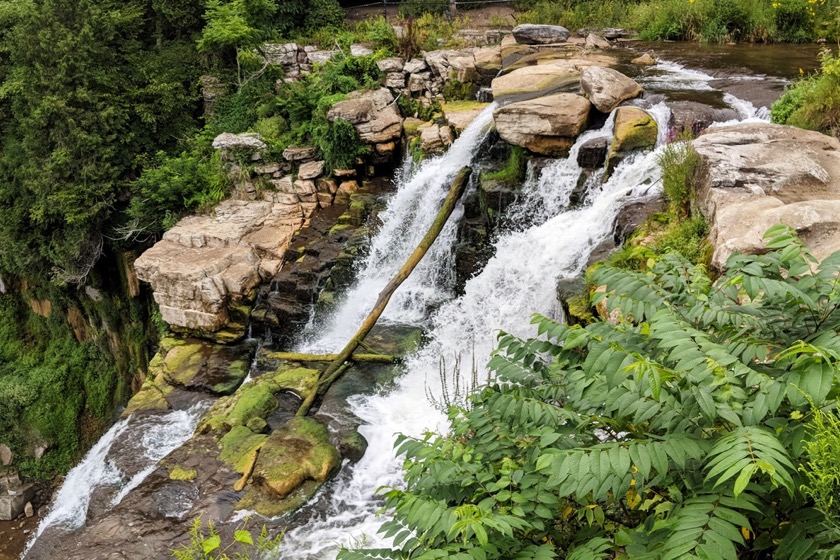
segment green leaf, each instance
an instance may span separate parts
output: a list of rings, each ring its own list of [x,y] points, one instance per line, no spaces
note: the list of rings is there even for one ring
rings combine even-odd
[[[213,551],[220,547],[221,539],[219,535],[215,535],[202,540],[202,549],[205,554],[208,554]]]
[[[236,542],[238,542],[254,546],[254,542],[250,532],[246,530],[236,530],[234,534],[234,538]]]

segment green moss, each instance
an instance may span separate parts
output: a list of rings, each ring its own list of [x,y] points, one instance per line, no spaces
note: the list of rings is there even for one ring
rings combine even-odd
[[[250,466],[256,454],[268,438],[268,435],[256,434],[244,426],[237,426],[232,429],[220,439],[221,451],[218,458],[230,466],[237,472],[244,474]]]
[[[271,387],[261,384],[254,383],[252,384],[247,384],[235,394],[235,403],[232,409],[225,419],[226,424],[230,426],[243,426],[252,418],[257,417],[266,418],[277,408],[278,404]]]
[[[300,396],[308,395],[316,386],[320,372],[314,369],[304,368],[281,369],[273,375],[270,384],[275,392],[283,390],[289,390],[294,392]]]
[[[590,305],[590,301],[588,294],[571,297],[566,301],[569,313],[575,320],[576,318],[575,324],[587,324],[593,322],[595,318]]]
[[[328,235],[332,236],[339,232],[354,228],[351,224],[347,223],[338,223],[329,230]]]
[[[171,469],[169,475],[170,480],[181,481],[190,481],[194,480],[197,476],[197,471],[194,469],[185,469],[178,465],[177,465]]]
[[[481,178],[482,182],[485,181],[500,182],[510,186],[518,185],[524,179],[525,169],[525,149],[519,146],[512,146],[510,155],[504,167],[496,171],[486,172],[482,173]]]

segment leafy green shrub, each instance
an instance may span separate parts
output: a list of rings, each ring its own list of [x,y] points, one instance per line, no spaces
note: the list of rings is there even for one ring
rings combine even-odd
[[[840,539],[833,520],[814,506],[800,469],[807,469],[810,409],[836,409],[840,360],[840,251],[817,265],[791,229],[777,225],[767,232],[769,253],[761,256],[732,255],[725,274],[714,283],[701,268],[674,254],[663,257],[647,272],[630,272],[603,266],[595,271],[594,282],[607,288],[593,299],[607,313],[618,310],[620,320],[570,327],[537,315],[538,337],[524,340],[503,332],[489,366],[497,378],[474,396],[471,410],[450,410],[450,434],[398,439],[399,452],[405,456],[405,489],[390,489],[384,496],[392,518],[382,528],[399,550],[342,551],[341,560],[385,558],[545,559],[810,558],[835,555]]]
[[[421,16],[425,14],[442,14],[446,13],[449,7],[449,0],[400,0],[399,11],[399,15],[404,18]]]
[[[671,213],[679,217],[687,216],[690,212],[691,198],[693,191],[691,187],[691,180],[696,168],[700,161],[699,157],[686,137],[683,141],[673,142],[666,146],[658,158],[658,162],[662,170],[662,178],[664,194],[669,203]]]
[[[272,539],[268,535],[267,527],[263,525],[262,529],[256,540],[250,531],[243,528],[238,529],[234,533],[232,541],[222,548],[222,537],[212,522],[209,522],[205,531],[202,521],[200,517],[194,520],[189,533],[190,542],[171,552],[175,560],[261,560],[276,556],[282,537],[282,533]]]
[[[570,0],[555,1],[542,0],[528,4],[527,9],[515,16],[517,23],[532,23],[562,25],[571,30],[578,29],[582,27],[593,27],[625,25],[628,20],[628,3],[622,0],[614,0],[603,2],[588,0],[577,2]]]
[[[811,35],[814,24],[812,17],[811,3],[806,0],[780,0],[774,3],[775,13],[775,22],[779,40],[787,42],[800,43],[811,41]]]
[[[454,78],[447,81],[444,85],[442,93],[444,98],[448,101],[469,100],[474,100],[477,88],[472,82],[463,83]]]
[[[821,52],[821,66],[819,72],[795,82],[771,107],[771,116],[773,122],[792,125],[833,135],[840,131],[840,59],[828,50]]]
[[[321,151],[328,170],[339,169],[354,167],[357,156],[365,155],[365,150],[353,124],[343,118],[337,120],[320,129],[314,141]]]
[[[660,255],[669,252],[677,252],[693,264],[703,264],[708,266],[711,260],[712,248],[707,238],[708,232],[708,225],[702,216],[675,221],[668,225],[662,235],[656,238],[651,247],[653,254]]]

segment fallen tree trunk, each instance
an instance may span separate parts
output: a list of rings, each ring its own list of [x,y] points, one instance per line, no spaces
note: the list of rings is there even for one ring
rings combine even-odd
[[[335,374],[351,356],[355,350],[359,346],[380,317],[394,292],[416,267],[439,235],[454,209],[457,202],[467,185],[471,172],[470,167],[464,167],[457,174],[443,204],[430,228],[406,262],[380,293],[376,303],[374,307],[355,334],[319,377],[318,387],[304,401],[297,412],[297,416],[303,416],[307,414],[315,399],[318,394],[323,394],[329,386],[340,376]]]
[[[266,357],[270,359],[278,359],[290,361],[307,362],[331,362],[339,358],[339,354],[314,354],[287,352],[274,352],[267,353]],[[377,363],[382,363],[389,364],[398,362],[399,358],[395,356],[380,354],[353,354],[347,359],[354,362]]]

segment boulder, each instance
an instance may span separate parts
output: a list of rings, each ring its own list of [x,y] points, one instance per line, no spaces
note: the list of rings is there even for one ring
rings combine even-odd
[[[650,114],[643,110],[636,107],[621,107],[616,111],[613,139],[611,147],[611,153],[620,153],[638,149],[654,147],[657,141],[658,129],[656,122]]]
[[[521,68],[496,78],[492,82],[492,90],[494,99],[498,102],[513,101],[524,101],[563,91],[577,91],[580,85],[580,72],[574,68],[552,65],[540,65]]]
[[[795,229],[816,258],[821,260],[840,248],[840,141],[818,133],[780,125],[763,123],[713,128],[692,143],[700,158],[698,204],[710,222],[710,239],[714,248],[712,263],[722,269],[733,252],[754,253],[766,251],[762,236],[769,227],[781,222]]]
[[[527,24],[523,24],[515,27],[512,31],[513,36],[518,44],[530,45],[553,44],[562,43],[566,42],[571,34],[569,30],[561,26],[549,25]]]
[[[283,157],[286,161],[295,162],[302,162],[314,159],[317,154],[317,147],[304,147],[290,146],[283,151]]]
[[[649,53],[645,53],[640,56],[631,60],[632,64],[647,66],[655,65],[657,62],[655,58]]]
[[[424,59],[411,59],[405,63],[403,71],[408,74],[414,74],[422,72],[428,69],[428,65]]]
[[[636,97],[642,93],[643,89],[637,82],[613,69],[595,66],[591,66],[583,69],[580,80],[582,93],[587,97],[598,110],[604,113],[609,113],[623,101]]]
[[[298,179],[308,180],[318,178],[324,173],[325,161],[312,161],[303,164],[299,167],[298,174]]]
[[[543,97],[529,101],[509,104],[499,108],[493,113],[497,130],[501,138],[511,144],[524,147],[536,153],[555,156],[565,154],[573,143],[574,138],[584,130],[588,120],[591,105],[588,100],[578,95],[569,93],[563,93]]]
[[[474,53],[475,67],[479,75],[486,80],[491,80],[497,76],[502,66],[501,50],[499,46],[477,48]]]
[[[579,166],[584,169],[596,169],[602,166],[606,158],[608,149],[608,143],[606,138],[594,138],[582,144],[578,149],[577,162]]]
[[[456,79],[463,84],[477,82],[479,77],[474,54],[470,51],[447,54],[447,60],[450,68],[448,77]]]
[[[160,241],[141,255],[134,264],[138,278],[151,285],[163,319],[173,327],[214,338],[233,318],[231,310],[249,301],[263,273],[273,275],[277,270],[266,270],[263,261],[275,263],[272,268],[278,268],[293,233],[301,227],[305,218],[299,203],[286,204],[258,201],[226,200],[216,207],[214,214],[186,217],[165,233]],[[244,324],[238,323],[232,326],[244,335]]]
[[[251,158],[268,148],[260,135],[255,133],[244,133],[240,134],[222,133],[215,138],[212,145],[214,149],[221,151],[223,158],[229,160],[241,155]]]
[[[421,148],[425,153],[430,154],[441,153],[455,140],[450,126],[441,126],[436,123],[426,127],[421,127],[422,129],[420,136]]]
[[[604,49],[613,47],[609,41],[602,37],[593,33],[589,33],[586,38],[585,43],[586,48]]]
[[[396,73],[394,72],[402,73],[404,67],[405,61],[401,58],[393,57],[377,61],[377,66],[381,72],[386,73]]]

